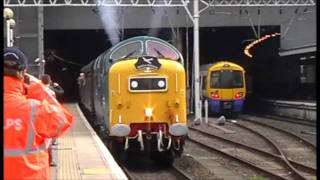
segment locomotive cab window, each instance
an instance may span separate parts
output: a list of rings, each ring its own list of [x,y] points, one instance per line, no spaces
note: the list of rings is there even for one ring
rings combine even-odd
[[[110,55],[110,59],[114,60],[130,58],[131,57],[138,57],[142,55],[143,50],[143,46],[141,41],[135,41],[123,45],[118,48],[119,49],[114,50],[114,52]]]
[[[167,78],[165,77],[130,77],[129,80],[128,84],[130,93],[131,92],[162,92],[167,91]]]
[[[213,71],[211,74],[211,82],[210,87],[213,88],[242,88],[243,86],[243,82],[242,73],[241,71],[223,70],[221,71]]]
[[[149,56],[153,56],[158,58],[162,58],[174,60],[179,60],[180,58],[178,54],[175,50],[168,46],[160,42],[151,40],[146,41],[147,53]]]

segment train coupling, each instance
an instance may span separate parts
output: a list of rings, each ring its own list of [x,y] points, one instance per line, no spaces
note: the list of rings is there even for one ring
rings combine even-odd
[[[165,146],[163,142],[163,138],[164,138],[163,134],[161,130],[159,130],[159,133],[157,135],[157,147],[159,152],[161,152],[165,150],[164,148]],[[168,150],[170,149],[172,140],[171,141],[171,136],[168,137],[169,139],[166,149]]]
[[[143,151],[144,151],[144,144],[143,140],[142,131],[140,130],[138,130],[138,138],[137,139],[140,144],[140,150]]]
[[[124,150],[128,150],[129,148],[129,140],[132,139],[137,139],[138,143],[139,141],[140,146],[140,150],[143,151],[144,151],[144,147],[143,136],[142,130],[138,130],[137,133],[137,135],[133,137],[126,136],[125,139],[125,141]]]
[[[129,134],[131,130],[131,129],[128,125],[124,124],[116,124],[112,126],[110,130],[110,136],[124,137],[129,135]]]
[[[186,124],[180,123],[176,123],[169,126],[169,133],[174,136],[183,136],[187,135],[188,129]]]

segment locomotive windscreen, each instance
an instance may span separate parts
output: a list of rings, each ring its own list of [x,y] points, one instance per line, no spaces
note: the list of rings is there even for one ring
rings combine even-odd
[[[167,78],[163,77],[133,77],[129,78],[129,91],[134,92],[147,92],[162,91],[166,91],[167,89]]]
[[[211,88],[242,88],[243,86],[243,82],[242,73],[241,71],[223,70],[221,71],[213,71],[211,74],[211,85],[210,83]]]
[[[159,58],[164,58],[174,60],[178,60],[180,58],[177,52],[173,49],[165,44],[161,42],[150,40],[149,39],[146,43],[147,51],[147,55]]]

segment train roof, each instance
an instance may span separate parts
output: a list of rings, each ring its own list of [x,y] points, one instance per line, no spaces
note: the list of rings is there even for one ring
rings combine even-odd
[[[105,52],[107,53],[105,57],[107,57],[112,61],[116,61],[119,59],[127,58],[126,56],[118,56],[118,51],[120,55],[122,55],[126,53],[128,54],[132,53],[132,55],[127,57],[133,57],[134,55],[139,56],[146,55],[158,57],[156,56],[164,56],[159,58],[164,58],[178,61],[182,63],[183,63],[183,58],[179,50],[171,44],[159,38],[148,36],[136,36],[138,37],[133,37],[122,41],[118,43]]]
[[[229,61],[219,61],[214,63],[202,65],[200,67],[200,71],[207,71],[208,69],[213,67],[213,66],[221,68],[222,67],[224,66],[222,65],[229,64],[231,66],[236,67],[238,69],[244,70],[244,68],[237,64]]]

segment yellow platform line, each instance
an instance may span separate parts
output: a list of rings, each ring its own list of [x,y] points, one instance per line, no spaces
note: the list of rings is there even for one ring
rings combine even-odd
[[[70,131],[61,138],[59,138],[58,157],[58,162],[57,167],[58,165],[57,175],[57,179],[60,180],[79,180],[82,178],[81,177],[78,165],[76,151],[76,150],[72,148],[76,146],[75,145],[73,141],[73,134],[71,129]]]

